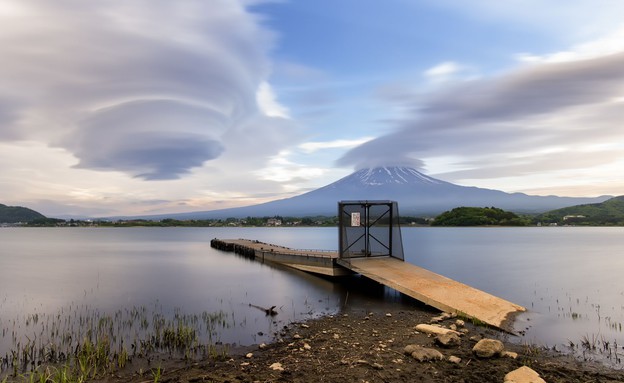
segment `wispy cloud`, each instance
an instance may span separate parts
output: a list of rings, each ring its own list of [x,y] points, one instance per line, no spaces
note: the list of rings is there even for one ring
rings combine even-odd
[[[330,141],[309,142],[303,143],[297,147],[306,153],[312,153],[320,150],[342,148],[352,148],[362,144],[372,139],[374,137],[365,137],[361,138],[352,140],[342,139]]]

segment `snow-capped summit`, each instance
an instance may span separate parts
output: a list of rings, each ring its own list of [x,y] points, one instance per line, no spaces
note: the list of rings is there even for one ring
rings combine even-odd
[[[354,179],[358,179],[363,185],[376,186],[390,184],[412,184],[425,183],[440,184],[442,181],[432,178],[421,173],[413,168],[407,167],[398,167],[379,167],[366,169],[362,169],[343,179],[343,180],[347,179],[352,183]]]

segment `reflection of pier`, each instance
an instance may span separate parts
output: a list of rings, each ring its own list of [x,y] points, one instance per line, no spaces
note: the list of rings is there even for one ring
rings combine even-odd
[[[339,203],[339,236],[340,248],[339,252],[312,250],[298,250],[245,239],[231,240],[212,239],[211,246],[221,250],[229,251],[262,261],[279,263],[301,270],[329,276],[338,276],[356,273],[389,287],[440,310],[463,315],[470,318],[475,318],[487,324],[510,332],[515,314],[525,311],[525,308],[456,281],[403,261],[403,251],[396,202],[388,201],[344,201]]]

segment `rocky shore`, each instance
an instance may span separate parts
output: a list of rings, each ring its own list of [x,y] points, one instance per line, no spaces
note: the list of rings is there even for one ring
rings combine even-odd
[[[250,347],[228,356],[192,363],[164,359],[151,362],[150,366],[106,379],[102,382],[153,382],[157,373],[159,382],[407,382],[495,382],[499,383],[544,382],[624,382],[624,370],[612,369],[599,364],[581,361],[530,345],[520,345],[505,341],[509,335],[495,330],[473,325],[450,315],[434,315],[430,312],[414,310],[387,312],[353,312],[320,318],[286,327],[278,334],[276,342]]]

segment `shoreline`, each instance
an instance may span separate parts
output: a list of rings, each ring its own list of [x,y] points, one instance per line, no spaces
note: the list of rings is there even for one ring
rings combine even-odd
[[[366,312],[362,310],[350,311],[284,326],[272,343],[236,348],[228,356],[189,362],[164,357],[146,364],[138,361],[116,375],[94,380],[101,383],[140,382],[153,382],[157,373],[161,382],[335,382],[401,382],[410,381],[433,382],[503,382],[506,374],[525,365],[532,368],[547,382],[624,382],[624,369],[613,368],[597,362],[584,362],[570,355],[534,346],[517,344],[509,340],[509,334],[490,328],[476,326],[468,322],[461,325],[458,331],[465,332],[460,338],[460,344],[446,348],[436,344],[435,337],[414,329],[417,324],[428,324],[438,313],[416,308]],[[515,358],[508,356],[481,358],[473,354],[472,347],[482,338],[501,340],[506,351],[517,354]],[[443,355],[443,360],[420,362],[404,352],[405,346],[414,344],[437,350]],[[448,318],[437,324],[448,329],[458,325],[457,318]],[[456,363],[449,361],[450,356],[461,359]]]

